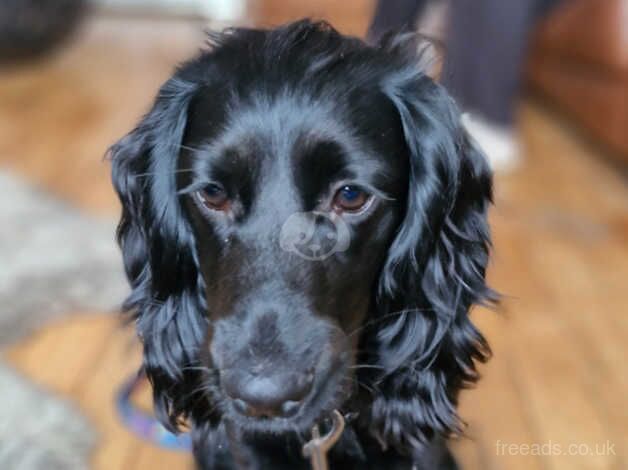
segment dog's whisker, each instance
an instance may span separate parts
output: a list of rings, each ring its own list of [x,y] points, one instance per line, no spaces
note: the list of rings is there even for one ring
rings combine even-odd
[[[388,313],[366,322],[346,335],[349,337],[361,332],[365,329],[371,327],[376,324],[395,317],[412,313],[418,313],[431,312],[435,310],[432,308],[413,308],[411,309],[407,309],[391,312]]]
[[[183,371],[202,371],[212,373],[216,372],[215,371],[215,369],[210,368],[206,366],[187,366],[182,368]]]
[[[161,307],[166,303],[157,299],[147,298],[149,299],[144,300],[144,304],[148,306]]]
[[[375,390],[371,387],[367,385],[363,382],[359,380],[355,380],[359,387],[360,386],[364,388],[366,390],[371,394],[374,395],[376,394]]]
[[[359,364],[357,365],[350,366],[347,368],[352,370],[361,369],[371,369],[384,370],[386,369],[382,366],[377,365],[373,364]]]
[[[177,147],[181,149],[197,152],[203,151],[203,149],[190,146],[182,144],[179,144]]]
[[[293,423],[291,427],[301,447],[304,445],[306,441],[302,431]]]
[[[154,176],[158,174],[175,174],[191,172],[195,171],[196,170],[192,168],[189,168],[185,169],[179,169],[173,170],[166,172],[161,171],[157,172],[148,172],[138,173],[134,175],[134,177],[139,178],[143,178],[151,176]]]

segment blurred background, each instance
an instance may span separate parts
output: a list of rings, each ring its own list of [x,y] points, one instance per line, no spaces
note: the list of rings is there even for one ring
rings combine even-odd
[[[409,0],[45,0],[4,0],[0,1],[0,347],[0,469],[191,469],[191,459],[185,452],[166,450],[128,431],[115,411],[115,395],[120,385],[140,367],[140,353],[132,331],[121,326],[116,310],[127,291],[113,234],[120,207],[110,185],[108,162],[102,159],[108,146],[133,127],[175,65],[196,52],[203,43],[203,29],[239,25],[270,26],[307,16],[329,20],[338,30],[374,41],[388,30],[420,30],[443,43],[432,72],[446,85],[466,112],[465,123],[489,156],[496,172],[493,214],[494,256],[489,275],[492,285],[505,296],[498,313],[477,308],[472,315],[493,346],[494,358],[482,368],[483,378],[477,388],[461,394],[461,415],[468,424],[467,434],[451,444],[462,466],[468,469],[628,469],[628,0]],[[150,409],[149,391],[142,389],[136,405]]]

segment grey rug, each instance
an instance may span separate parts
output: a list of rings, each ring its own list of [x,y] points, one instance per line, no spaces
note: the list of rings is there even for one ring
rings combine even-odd
[[[110,311],[118,308],[128,289],[122,270],[120,254],[114,242],[115,221],[99,219],[88,215],[30,186],[13,175],[0,171],[0,186],[2,193],[0,200],[0,346],[12,341],[41,326],[57,315],[77,311]]]
[[[128,291],[121,265],[120,255],[114,241],[115,221],[92,217],[29,185],[14,175],[0,171],[0,290],[0,348],[47,324],[56,316],[73,312],[99,312],[115,311]],[[71,404],[35,386],[0,362],[0,470],[79,470],[89,468],[89,454],[96,435],[85,419]]]
[[[0,401],[2,408],[0,414],[0,469],[15,470],[80,470],[88,468],[89,454],[95,440],[95,434],[82,416],[76,412],[70,404],[58,398],[49,396],[46,392],[37,388],[0,363]]]

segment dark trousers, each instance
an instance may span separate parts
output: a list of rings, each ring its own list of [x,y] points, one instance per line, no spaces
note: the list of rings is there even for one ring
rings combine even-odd
[[[561,0],[450,0],[444,67],[441,80],[463,109],[477,112],[493,122],[504,125],[512,125],[514,118],[515,103],[520,91],[522,72],[529,36],[536,23],[547,11]],[[378,0],[374,17],[367,36],[374,42],[387,32],[413,29],[419,17],[430,0]]]

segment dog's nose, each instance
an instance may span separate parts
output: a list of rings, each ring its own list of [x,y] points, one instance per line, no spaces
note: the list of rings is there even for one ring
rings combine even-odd
[[[297,413],[303,401],[311,390],[314,377],[312,373],[295,373],[278,376],[270,376],[242,374],[228,374],[223,381],[223,387],[225,391],[233,400],[233,405],[236,411],[246,416],[263,418],[280,417],[290,417]]]

